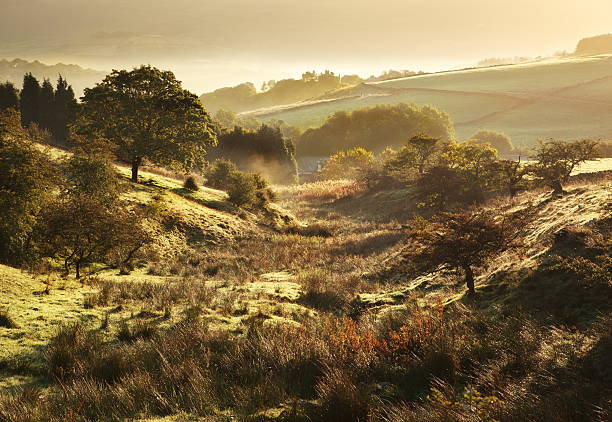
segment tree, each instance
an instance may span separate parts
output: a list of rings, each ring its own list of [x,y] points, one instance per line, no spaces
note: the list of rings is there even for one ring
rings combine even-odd
[[[15,86],[10,82],[7,82],[0,84],[0,112],[8,108],[11,108],[15,110],[19,110],[19,92]]]
[[[44,212],[40,229],[39,247],[43,254],[63,261],[66,275],[74,265],[77,279],[81,277],[81,270],[84,265],[96,262],[104,262],[119,261],[119,265],[126,266],[140,248],[150,241],[150,237],[144,227],[143,216],[128,209],[128,205],[119,198],[119,180],[118,175],[109,157],[99,152],[89,154],[78,151],[62,165],[65,180],[64,185],[57,199],[48,206]]]
[[[23,86],[20,96],[20,101],[21,123],[23,127],[28,127],[30,123],[39,121],[39,114],[40,94],[41,88],[39,82],[31,73],[27,73],[24,77]]]
[[[503,154],[505,155],[510,154],[514,151],[514,147],[509,136],[503,133],[489,130],[480,130],[472,136],[471,141],[472,141],[478,144],[485,144],[487,143],[498,151],[499,154]]]
[[[531,168],[523,164],[519,161],[507,160],[503,160],[498,160],[492,163],[493,169],[491,170],[499,175],[499,179],[498,183],[500,184],[502,190],[507,192],[513,199],[519,191],[524,188],[524,177],[531,172]]]
[[[300,156],[315,156],[330,155],[339,150],[346,150],[356,147],[361,147],[376,152],[382,151],[386,146],[397,147],[405,144],[406,139],[420,134],[424,134],[445,141],[452,139],[454,132],[453,125],[448,114],[430,106],[420,107],[414,104],[400,103],[360,108],[352,111],[339,111],[330,116],[321,127],[307,130],[300,136],[297,147]]]
[[[493,163],[498,159],[496,150],[489,145],[481,145],[471,142],[464,142],[459,144],[454,142],[449,142],[442,146],[439,156],[439,161],[441,165],[458,170],[464,178],[469,191],[473,194],[473,199],[469,202],[484,202],[486,193],[496,189],[495,182],[495,178],[492,172],[493,168]]]
[[[102,206],[111,207],[118,201],[120,192],[119,175],[112,163],[109,156],[99,151],[95,153],[86,153],[78,151],[65,161],[63,168],[65,177],[65,196],[77,196],[82,195],[94,200]]]
[[[118,158],[132,166],[132,181],[136,183],[138,179],[138,171],[143,159],[147,159],[159,165],[180,167],[186,171],[204,165],[205,147],[216,144],[216,137],[208,114],[196,96],[183,88],[172,72],[159,70],[150,66],[142,66],[131,71],[115,70],[93,88],[85,90],[76,124],[77,133],[89,136],[106,138],[115,145]]]
[[[346,151],[340,151],[330,157],[329,162],[321,169],[321,178],[329,180],[338,179],[356,179],[374,164],[374,153],[358,147]]]
[[[66,275],[70,274],[70,269],[74,265],[76,278],[80,278],[83,266],[96,262],[102,262],[111,263],[113,257],[119,254],[124,253],[120,263],[126,265],[135,252],[151,240],[142,226],[142,218],[120,206],[113,208],[102,206],[98,201],[83,194],[63,196],[53,203],[45,210],[43,218],[44,226],[40,235],[40,241],[42,252],[46,255],[62,260]]]
[[[467,182],[462,171],[456,168],[451,168],[441,165],[428,168],[425,173],[418,178],[414,184],[414,196],[418,207],[434,209],[440,211],[448,210],[452,205],[457,203],[464,204],[473,204],[477,201],[473,192],[475,186],[470,186]]]
[[[464,280],[470,294],[475,294],[474,279],[474,268],[484,265],[491,258],[511,248],[518,246],[517,237],[519,232],[520,220],[517,216],[503,215],[495,215],[492,211],[478,210],[474,210],[463,213],[443,213],[435,218],[423,228],[416,228],[409,233],[409,237],[412,243],[410,251],[404,255],[404,259],[409,261],[421,272],[426,272],[448,270],[462,270],[464,274]]]
[[[54,125],[55,115],[55,111],[54,90],[52,85],[48,79],[45,79],[40,89],[39,93],[38,116],[36,120],[40,128],[50,130],[52,131]]]
[[[563,189],[562,185],[568,181],[573,170],[581,163],[599,158],[598,146],[597,142],[589,140],[581,140],[569,142],[549,140],[545,142],[539,141],[539,146],[536,148],[534,158],[538,162],[534,167],[534,173],[538,177],[546,184],[553,188],[554,194],[563,194]]]
[[[229,159],[237,165],[240,170],[247,171],[260,172],[275,183],[290,183],[295,182],[297,175],[297,164],[295,160],[295,147],[292,141],[284,137],[279,129],[266,125],[262,125],[255,131],[244,130],[240,127],[235,127],[219,136],[219,146],[210,151],[211,157]]]
[[[406,145],[399,150],[385,165],[389,170],[403,172],[407,169],[416,169],[421,176],[424,173],[427,165],[433,161],[434,156],[439,139],[425,135],[416,135],[409,139]]]
[[[12,109],[8,109],[0,112],[0,246],[0,261],[11,264],[20,264],[26,260],[31,250],[31,236],[37,221],[38,214],[47,201],[50,189],[55,183],[53,172],[50,164],[44,155],[35,146],[21,126],[21,120],[18,112]]]
[[[77,104],[74,93],[72,88],[62,76],[60,75],[57,82],[54,101],[54,113],[52,127],[51,129],[57,141],[61,142],[65,142],[68,140],[69,132],[69,126],[74,120]]]

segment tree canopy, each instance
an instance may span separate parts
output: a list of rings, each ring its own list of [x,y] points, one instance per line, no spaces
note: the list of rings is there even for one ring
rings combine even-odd
[[[36,223],[36,217],[48,198],[49,192],[54,183],[51,166],[45,156],[35,146],[21,126],[19,113],[11,109],[0,112],[0,211],[0,261],[11,263],[20,263],[27,258],[27,254],[32,232]]]
[[[0,85],[0,111],[10,108],[17,110],[19,109],[19,92],[15,86],[10,82],[6,82],[1,84]]]
[[[598,143],[590,140],[581,140],[568,142],[551,140],[544,142],[540,141],[535,153],[534,158],[538,162],[535,166],[535,174],[545,183],[554,189],[555,193],[563,193],[562,184],[566,182],[577,165],[583,162],[599,158]]]
[[[475,293],[473,268],[481,266],[489,259],[518,244],[516,242],[520,221],[517,216],[507,215],[495,215],[492,211],[478,210],[473,210],[465,213],[443,213],[436,217],[424,227],[418,227],[409,234],[413,247],[404,255],[405,259],[409,260],[422,272],[446,270],[463,270],[466,284],[470,293]]]
[[[420,107],[414,104],[401,103],[393,105],[380,105],[356,109],[351,112],[345,111],[339,111],[330,116],[320,128],[306,130],[296,143],[299,156],[317,156],[330,155],[339,150],[346,150],[356,147],[361,147],[376,152],[382,151],[386,146],[397,147],[404,144],[407,138],[421,134],[438,138],[444,141],[452,139],[454,135],[453,125],[448,114],[430,106]]]
[[[158,165],[179,167],[186,171],[194,167],[203,167],[207,147],[216,144],[216,136],[212,126],[210,117],[196,95],[182,88],[181,84],[170,71],[162,71],[151,66],[142,66],[131,71],[115,70],[93,88],[85,90],[75,127],[78,134],[87,136],[104,138],[113,144],[118,158],[132,166],[132,182],[138,182],[138,170],[144,158]]]

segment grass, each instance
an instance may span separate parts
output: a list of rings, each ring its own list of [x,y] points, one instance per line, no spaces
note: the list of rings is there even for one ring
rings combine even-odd
[[[162,199],[170,222],[154,250],[148,252],[149,263],[124,276],[109,268],[81,284],[71,278],[50,280],[47,294],[45,278],[0,265],[2,292],[0,307],[17,327],[0,329],[0,420],[214,420],[225,417],[240,420],[312,421],[495,420],[605,420],[609,415],[611,373],[606,364],[612,351],[611,286],[603,277],[609,270],[610,236],[601,211],[611,192],[610,180],[578,180],[566,187],[567,195],[551,199],[548,191],[525,192],[512,201],[503,198],[487,205],[514,211],[531,207],[522,235],[526,247],[500,256],[479,270],[476,298],[468,298],[457,274],[409,276],[398,267],[405,244],[403,225],[414,216],[408,192],[399,190],[355,191],[335,197],[328,192],[345,192],[351,182],[309,184],[281,189],[282,206],[294,217],[284,230],[263,223],[256,214],[243,216],[206,206],[205,202],[224,199],[202,187],[199,200],[180,190],[181,181],[152,174],[150,183],[128,189],[123,195],[138,205]]]
[[[379,104],[392,104],[402,102],[413,102],[421,106],[429,104],[447,112],[455,124],[457,139],[462,140],[467,139],[481,128],[505,132],[512,138],[515,145],[530,146],[539,138],[577,139],[587,137],[595,139],[606,139],[612,131],[612,125],[607,117],[611,104],[609,99],[612,86],[609,69],[612,57],[608,56],[585,58],[550,59],[531,63],[438,73],[374,83],[363,96],[356,92],[338,92],[336,97],[328,94],[323,100],[255,113],[263,120],[275,118],[303,128],[320,126],[328,116],[339,110],[349,110]]]

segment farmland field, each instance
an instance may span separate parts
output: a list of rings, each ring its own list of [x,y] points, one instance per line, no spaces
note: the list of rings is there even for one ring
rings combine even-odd
[[[536,140],[552,138],[573,139],[586,137],[596,139],[607,139],[612,137],[612,56],[596,56],[587,58],[550,59],[532,63],[448,72],[404,78],[364,85],[362,90],[341,90],[310,101],[282,107],[250,112],[263,120],[278,119],[305,128],[321,125],[328,116],[339,110],[353,110],[361,107],[402,102],[415,103],[420,106],[430,104],[449,113],[455,125],[457,140],[467,139],[480,128],[502,131],[511,136],[515,145],[529,146],[534,144]]]

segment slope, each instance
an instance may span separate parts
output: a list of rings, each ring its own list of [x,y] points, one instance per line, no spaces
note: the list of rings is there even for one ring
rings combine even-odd
[[[339,110],[350,110],[361,107],[385,103],[413,102],[419,105],[430,104],[449,113],[455,124],[458,139],[467,139],[480,128],[503,131],[510,135],[516,145],[532,145],[537,138],[561,137],[569,139],[587,137],[598,139],[612,137],[612,124],[608,117],[612,110],[612,56],[603,55],[579,58],[550,59],[529,63],[445,72],[398,79],[371,84],[367,87],[340,90],[308,102],[295,104],[291,107],[255,111],[250,112],[263,120],[275,118],[305,128],[322,124],[328,116]]]

